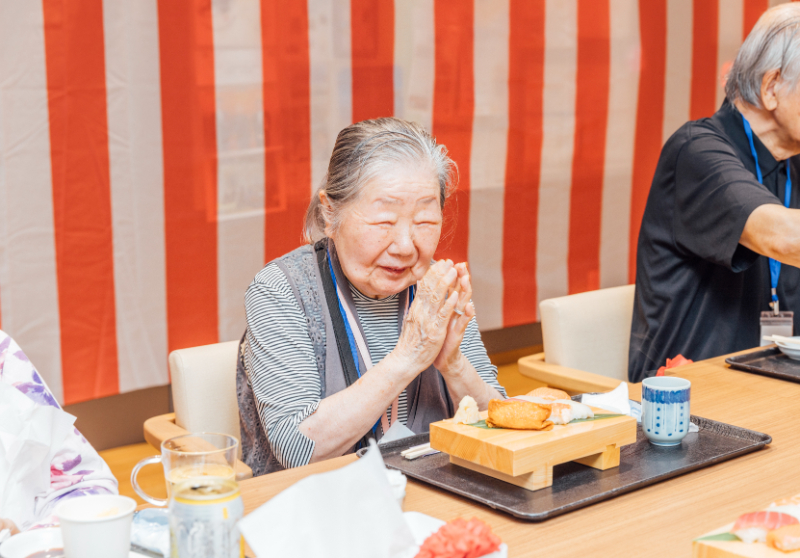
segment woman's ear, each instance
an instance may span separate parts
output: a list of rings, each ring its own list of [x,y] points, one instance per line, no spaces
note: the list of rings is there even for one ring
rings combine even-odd
[[[320,203],[322,211],[322,215],[325,222],[324,232],[326,236],[330,238],[332,233],[332,227],[330,222],[329,217],[332,213],[332,208],[330,200],[325,190],[320,190],[318,193]]]
[[[769,111],[773,111],[777,108],[778,102],[776,91],[780,81],[780,70],[774,69],[766,73],[762,79],[761,92],[761,100],[764,108]]]

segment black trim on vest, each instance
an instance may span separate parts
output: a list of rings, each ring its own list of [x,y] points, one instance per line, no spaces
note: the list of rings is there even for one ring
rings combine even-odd
[[[354,361],[350,348],[344,318],[340,311],[338,296],[332,279],[327,257],[327,244],[324,239],[315,245],[316,258],[319,269],[326,301],[330,315],[345,378],[345,382],[348,387],[359,379],[357,365]]]
[[[328,309],[345,378],[345,382],[348,387],[358,381],[359,377],[357,365],[354,361],[350,347],[345,322],[340,310],[338,296],[332,278],[327,256],[327,239],[322,239],[314,245],[317,263]],[[368,447],[368,438],[372,432],[367,432],[360,441],[361,447]]]

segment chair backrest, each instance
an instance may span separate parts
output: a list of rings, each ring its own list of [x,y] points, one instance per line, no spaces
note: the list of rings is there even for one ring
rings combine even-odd
[[[545,300],[540,303],[540,310],[546,362],[626,381],[628,377],[628,358],[634,298],[634,284]]]
[[[228,434],[240,439],[239,415],[236,388],[236,373],[239,341],[227,342],[172,351],[169,356],[173,401],[177,425],[191,432],[215,432]]]

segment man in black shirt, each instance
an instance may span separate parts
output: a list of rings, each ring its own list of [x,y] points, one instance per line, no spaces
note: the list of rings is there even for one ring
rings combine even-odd
[[[800,333],[800,198],[797,191],[800,186],[800,93],[800,5],[791,3],[775,7],[764,14],[741,47],[726,83],[727,98],[715,116],[686,123],[664,144],[650,191],[638,239],[636,289],[629,357],[629,380],[639,382],[678,354],[697,361],[760,345],[760,312],[769,310],[772,297],[769,257],[782,263],[777,289],[780,310],[794,310],[794,331]],[[794,185],[786,201],[787,171]],[[748,123],[752,130],[752,146],[745,127]]]

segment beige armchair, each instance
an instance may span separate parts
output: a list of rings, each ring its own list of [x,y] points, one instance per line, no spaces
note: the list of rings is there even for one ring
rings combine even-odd
[[[627,381],[628,354],[634,297],[634,285],[628,285],[545,300],[540,303],[543,340],[545,352],[521,358],[518,362],[521,374],[551,386],[560,388],[570,393],[603,392],[612,390],[622,381]]]
[[[144,424],[144,437],[150,444],[159,449],[164,440],[191,432],[215,432],[227,434],[240,438],[238,406],[236,390],[236,372],[238,353],[238,341],[227,342],[173,351],[169,357],[173,401],[175,412],[150,418]],[[252,470],[238,459],[235,469],[237,481],[252,477]]]

